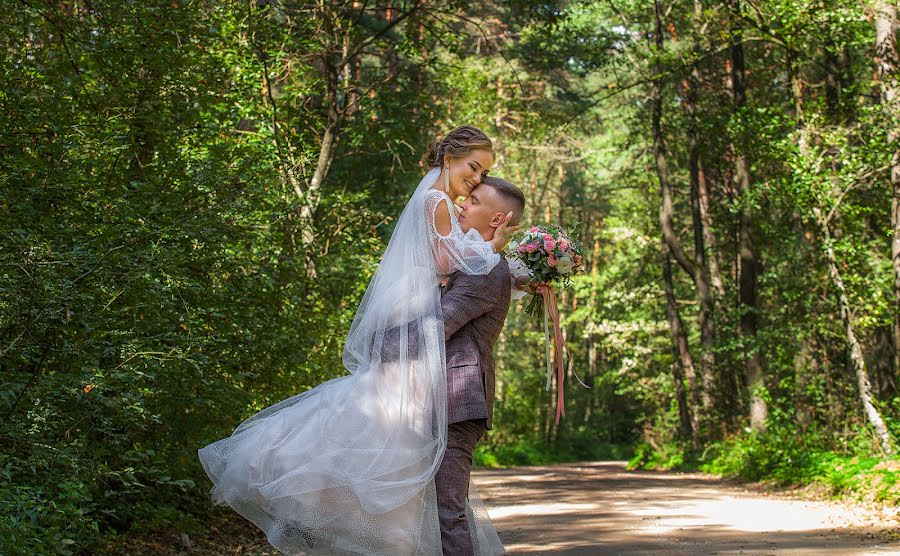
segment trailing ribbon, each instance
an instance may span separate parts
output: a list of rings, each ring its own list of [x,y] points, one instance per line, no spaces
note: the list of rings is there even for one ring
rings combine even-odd
[[[557,400],[556,425],[559,425],[560,420],[564,413],[564,384],[565,374],[563,362],[563,351],[568,351],[560,325],[560,320],[556,295],[551,286],[544,284],[535,286],[536,291],[542,295],[544,303],[544,327],[546,346],[547,379],[546,388],[549,392],[551,382],[552,370],[550,351],[550,334],[548,328],[548,317],[553,323],[555,342],[555,356],[557,371]]]

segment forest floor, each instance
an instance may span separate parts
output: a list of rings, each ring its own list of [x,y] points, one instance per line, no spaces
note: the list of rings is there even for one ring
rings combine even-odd
[[[770,491],[760,485],[739,484],[697,473],[645,472],[626,471],[624,462],[595,462],[547,466],[476,470],[473,477],[509,554],[552,555],[665,555],[750,554],[829,555],[900,554],[900,508],[885,508],[867,504],[814,500],[815,494],[808,491]],[[105,554],[154,555],[213,555],[274,556],[278,554],[253,527],[231,512],[222,512],[220,520],[191,535],[170,532],[131,538]]]

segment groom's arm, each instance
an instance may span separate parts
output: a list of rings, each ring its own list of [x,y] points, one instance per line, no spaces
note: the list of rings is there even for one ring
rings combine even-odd
[[[455,276],[451,286],[442,296],[441,300],[444,322],[445,339],[449,339],[461,328],[466,324],[490,311],[498,300],[496,292],[501,291],[500,285],[505,281],[510,281],[508,273],[503,271],[502,267],[498,265],[488,275],[468,275],[461,273]]]
[[[499,298],[497,294],[498,288],[504,281],[509,282],[509,274],[498,266],[487,275],[467,275],[461,272],[456,276],[450,288],[442,294],[441,301],[445,334],[445,341],[455,334],[461,327],[491,310]],[[406,325],[394,327],[386,331],[383,337],[374,339],[379,343],[381,361],[398,361],[401,356],[401,346],[405,344],[406,350],[402,355],[407,358],[413,359],[418,358],[418,326],[413,322]],[[508,298],[509,294],[508,289],[504,295]],[[407,338],[406,342],[401,342],[401,338]]]

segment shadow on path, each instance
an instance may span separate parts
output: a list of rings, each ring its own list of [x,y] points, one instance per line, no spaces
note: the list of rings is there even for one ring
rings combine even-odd
[[[625,471],[625,462],[594,462],[580,464],[474,471],[474,478],[509,554],[607,554],[690,555],[713,554],[789,554],[793,555],[900,554],[900,545],[886,542],[889,526],[880,516],[851,514],[848,508],[839,504],[786,499],[751,493],[721,480],[699,474],[683,474]]]

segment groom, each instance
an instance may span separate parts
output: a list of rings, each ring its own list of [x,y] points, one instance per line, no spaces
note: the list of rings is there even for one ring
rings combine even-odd
[[[435,478],[443,553],[452,556],[474,554],[475,550],[465,510],[474,447],[487,430],[491,428],[495,385],[494,365],[492,350],[505,321],[510,303],[511,278],[507,260],[503,257],[490,274],[478,276],[457,272],[450,277],[441,297],[446,343],[448,410],[448,439],[445,453]],[[512,212],[511,224],[516,224],[521,218],[525,203],[524,195],[516,186],[500,178],[486,177],[460,207],[459,222],[465,233],[474,228],[486,241],[490,241],[508,213]]]

